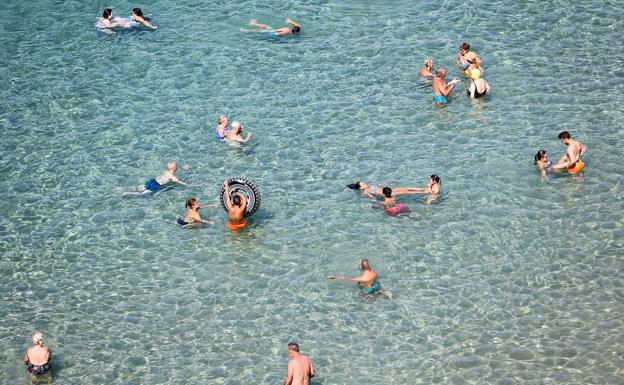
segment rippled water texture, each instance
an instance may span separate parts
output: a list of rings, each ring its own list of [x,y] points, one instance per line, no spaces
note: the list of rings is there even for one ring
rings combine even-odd
[[[275,384],[283,380],[287,363],[286,342],[296,340],[313,360],[319,374],[312,384],[609,384],[624,383],[623,286],[623,105],[622,2],[501,1],[497,2],[248,1],[227,3],[165,0],[147,3],[8,1],[0,15],[0,125],[1,129],[0,188],[0,384],[29,383],[20,360],[32,330],[41,330],[53,351],[54,384]],[[189,195],[214,204],[225,177],[242,174],[256,181],[264,197],[247,230],[232,235],[224,226],[225,216],[220,206],[203,212],[216,225],[186,230],[175,223]],[[430,89],[419,84],[416,73],[426,56],[449,69],[449,78],[460,75],[453,65],[458,45],[466,39],[481,56],[493,91],[486,103],[473,104],[464,96],[465,78],[443,109],[432,106]],[[344,186],[359,179],[390,185],[424,185],[432,172],[441,176],[444,195],[430,206],[420,197],[401,198],[412,211],[392,218]],[[531,162],[537,149],[547,149],[555,161],[565,150],[556,135],[565,128],[588,146],[585,170],[578,176],[561,175],[542,180]],[[101,34],[92,27],[106,5],[122,16],[139,4],[160,29]],[[179,176],[192,184],[137,198],[121,197],[121,193],[159,174],[169,158],[191,167]],[[326,276],[356,274],[358,258],[369,257],[388,297],[363,298],[353,283],[328,280]],[[279,39],[239,32],[252,16],[279,28],[288,16],[304,24],[301,36]],[[239,149],[215,142],[213,131],[220,113],[242,122],[253,140]]]

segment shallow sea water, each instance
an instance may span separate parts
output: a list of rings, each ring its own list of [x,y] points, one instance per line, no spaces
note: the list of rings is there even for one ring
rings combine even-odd
[[[161,28],[104,35],[94,30],[95,19],[107,5],[123,16],[137,4],[70,1],[60,2],[8,2],[0,15],[0,126],[1,131],[0,194],[0,384],[29,383],[20,360],[32,330],[41,330],[53,353],[53,384],[265,384],[282,382],[287,364],[286,342],[296,339],[319,372],[311,384],[502,384],[624,384],[623,285],[622,253],[624,194],[621,161],[624,76],[621,40],[624,7],[621,2],[408,2],[221,2],[162,1],[139,5]],[[453,63],[458,44],[467,39],[481,56],[493,91],[486,103],[472,103],[464,96],[465,78],[445,108],[433,107],[430,89],[420,85],[416,74],[426,56],[459,77]],[[216,224],[198,229],[181,229],[175,222],[190,195],[215,204],[224,178],[242,174],[258,182],[263,203],[245,231],[229,233],[221,207],[203,211]],[[389,217],[344,185],[360,179],[389,185],[424,185],[432,172],[441,176],[444,195],[430,206],[420,197],[405,197],[410,213]],[[556,137],[565,128],[589,147],[583,174],[541,179],[531,160],[542,147],[555,159],[566,150]],[[175,187],[145,197],[122,197],[120,193],[158,175],[171,158],[191,168],[179,175],[193,187]],[[379,275],[387,297],[363,297],[352,283],[326,280],[329,275],[357,274],[357,259],[367,256]],[[253,17],[279,27],[288,16],[303,23],[303,34],[282,40],[238,32]],[[214,126],[220,113],[242,122],[253,140],[241,149],[214,141]]]

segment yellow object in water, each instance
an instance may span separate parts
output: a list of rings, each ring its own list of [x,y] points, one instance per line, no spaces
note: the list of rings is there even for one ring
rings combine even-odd
[[[584,162],[580,160],[575,163],[567,168],[568,172],[571,173],[577,173],[582,170],[585,166]]]

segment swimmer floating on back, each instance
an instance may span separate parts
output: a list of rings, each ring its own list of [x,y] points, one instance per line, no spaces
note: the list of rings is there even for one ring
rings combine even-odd
[[[213,224],[213,222],[202,219],[198,209],[203,208],[209,208],[217,206],[215,205],[201,205],[197,199],[193,197],[186,200],[186,206],[187,210],[183,218],[178,219],[178,223],[182,225],[194,224],[198,224],[202,223],[207,224]]]
[[[171,161],[167,163],[167,168],[165,172],[156,178],[151,179],[146,182],[143,186],[138,186],[137,191],[127,192],[123,195],[139,195],[156,192],[162,188],[166,184],[170,182],[174,182],[185,186],[190,187],[190,186],[179,179],[174,175],[177,170],[177,165],[175,161]]]
[[[255,29],[251,30],[245,29],[240,29],[241,32],[267,33],[272,36],[283,36],[300,33],[301,29],[301,25],[298,23],[288,18],[285,22],[291,25],[290,27],[285,27],[274,29],[270,25],[258,23],[256,19],[251,19],[248,25],[258,27],[261,29]]]
[[[230,197],[229,185],[228,180],[224,181],[225,195],[225,204],[227,209],[228,217],[228,221],[226,225],[229,229],[235,231],[246,227],[247,223],[244,218],[244,214],[246,210],[248,202],[246,197],[242,194],[237,192],[234,197]]]
[[[445,104],[448,102],[446,98],[451,91],[454,87],[461,80],[455,78],[447,84],[444,79],[446,75],[446,71],[443,67],[438,67],[435,72],[435,76],[432,81],[433,95],[433,99],[436,104]]]
[[[243,127],[241,123],[235,120],[231,125],[231,130],[227,131],[226,135],[225,140],[232,143],[236,142],[239,143],[243,143],[248,142],[252,134],[247,132],[247,135],[244,139],[242,135],[241,136]]]
[[[358,182],[346,185],[351,189],[359,190],[365,195],[376,202],[375,196],[383,196],[383,187],[379,185],[370,185],[362,181],[358,181]],[[396,195],[410,194],[422,192],[422,188],[416,187],[395,187],[391,189],[394,193]]]
[[[376,292],[381,290],[381,286],[377,279],[378,275],[370,266],[368,259],[362,259],[359,263],[362,273],[358,276],[329,276],[328,279],[354,281],[358,283],[359,287],[367,294],[372,294]]]

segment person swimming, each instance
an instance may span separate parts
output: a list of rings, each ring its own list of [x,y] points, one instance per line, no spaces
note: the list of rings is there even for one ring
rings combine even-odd
[[[133,8],[132,15],[128,17],[129,22],[130,20],[131,26],[136,26],[143,25],[149,28],[154,30],[158,28],[158,27],[150,22],[150,18],[144,16],[141,9],[139,8]]]
[[[288,18],[285,22],[291,26],[287,27],[284,27],[276,29],[273,29],[270,25],[258,23],[256,19],[252,19],[248,24],[252,26],[259,27],[260,29],[249,30],[245,29],[240,29],[241,32],[245,32],[266,33],[271,36],[282,37],[280,36],[292,35],[300,33],[301,29],[301,25],[298,23]]]
[[[149,180],[143,185],[137,187],[136,191],[126,192],[125,191],[124,195],[140,195],[144,194],[153,193],[161,189],[165,185],[171,182],[174,182],[185,186],[190,187],[189,185],[179,179],[174,175],[177,170],[177,165],[175,161],[171,161],[167,163],[166,170],[164,173],[157,177]]]
[[[221,141],[225,141],[228,131],[228,119],[227,117],[222,115],[218,119],[218,124],[215,130],[215,136],[217,140]]]
[[[202,219],[199,212],[200,208],[209,208],[217,206],[215,205],[200,205],[199,201],[196,198],[192,197],[186,200],[186,206],[187,210],[183,218],[178,219],[178,223],[182,225],[195,224],[201,224],[199,223],[208,224],[213,224],[213,222]]]
[[[375,202],[377,201],[375,196],[383,196],[383,187],[380,185],[368,184],[363,181],[359,181],[354,183],[346,185],[348,188],[361,191],[365,195]],[[411,194],[421,192],[421,189],[417,187],[409,187],[393,187],[392,190],[395,195]]]
[[[149,22],[150,19],[144,16],[140,8],[134,8],[131,16],[124,18],[118,16],[114,17],[112,15],[112,9],[106,8],[101,19],[96,24],[96,28],[103,29],[125,28],[127,29],[143,25],[151,29],[156,29],[158,27]]]
[[[381,285],[377,280],[378,276],[376,272],[371,268],[368,259],[362,259],[359,261],[359,265],[362,272],[359,276],[329,276],[328,279],[337,280],[344,280],[353,281],[357,282],[361,290],[368,294],[372,294],[377,292],[381,290]]]

